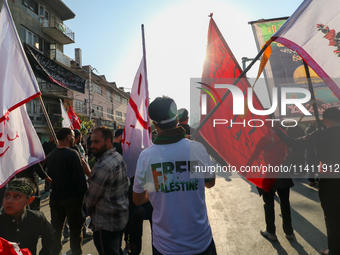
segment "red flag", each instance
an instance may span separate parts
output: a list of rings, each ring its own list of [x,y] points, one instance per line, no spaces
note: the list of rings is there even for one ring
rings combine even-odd
[[[69,106],[68,115],[69,118],[72,126],[73,126],[73,129],[78,129],[78,131],[81,127],[81,122],[79,118],[76,113],[71,106]]]
[[[10,242],[2,238],[0,238],[0,254],[5,255],[32,255],[32,253],[26,248],[20,249],[17,243]]]
[[[264,178],[270,176],[260,169],[270,166],[275,166],[280,165],[283,161],[285,156],[286,146],[282,143],[274,132],[270,128],[271,122],[267,116],[259,116],[246,111],[244,115],[233,115],[233,98],[230,92],[221,105],[202,128],[199,133],[208,145],[226,162],[231,166],[235,167],[238,172],[257,186],[269,191],[275,179]],[[241,75],[242,71],[235,58],[220,32],[213,19],[211,18],[209,26],[207,51],[204,66],[202,82],[207,85],[202,86],[202,94],[206,94],[210,90],[212,95],[207,94],[207,113],[213,109],[216,104],[212,98],[213,94],[219,99],[229,90],[225,89],[216,89],[215,84],[231,84]],[[250,85],[247,79],[243,78],[235,85],[242,90],[245,102],[247,98],[247,90]],[[257,97],[253,93],[253,105],[255,109],[264,110]],[[214,119],[216,119],[228,121],[224,124],[214,126]],[[259,172],[246,172],[247,168],[250,171],[251,167]],[[202,120],[206,115],[201,115]]]

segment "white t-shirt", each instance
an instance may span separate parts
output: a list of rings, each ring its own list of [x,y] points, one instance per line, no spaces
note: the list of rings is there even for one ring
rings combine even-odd
[[[207,214],[205,199],[205,188],[204,184],[205,178],[212,178],[215,176],[210,173],[195,173],[195,166],[211,166],[211,161],[204,146],[198,142],[183,139],[175,143],[162,145],[154,144],[143,151],[140,155],[138,161],[135,175],[133,191],[137,193],[143,193],[146,189],[150,201],[153,207],[153,213],[152,217],[153,227],[153,244],[158,251],[166,255],[190,255],[203,252],[209,245],[212,239],[212,234]]]

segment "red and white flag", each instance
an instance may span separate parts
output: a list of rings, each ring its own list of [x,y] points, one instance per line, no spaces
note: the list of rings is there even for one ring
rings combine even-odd
[[[41,94],[35,77],[23,49],[13,21],[8,5],[7,0],[4,0],[0,15],[0,91],[1,98],[0,103],[0,123],[5,120],[9,113],[18,107],[26,103]]]
[[[10,112],[6,120],[0,123],[0,187],[7,183],[15,174],[45,159],[45,155],[41,143],[26,111],[26,106],[23,105]]]
[[[32,255],[28,248],[26,248],[20,249],[17,243],[14,243],[0,237],[0,254],[3,255]]]
[[[69,106],[68,117],[74,129],[78,129],[78,131],[81,127],[81,122],[79,118],[76,113],[71,106]]]
[[[36,79],[27,60],[21,44],[8,7],[7,1],[5,0],[0,15],[0,110],[0,188],[12,177],[17,173],[43,160],[45,156],[41,143],[29,118],[26,111],[25,103],[40,95],[40,93]]]
[[[331,89],[336,96],[340,99],[340,24],[340,5],[338,0],[305,0],[294,13],[272,37],[272,39],[283,44],[291,49],[296,51],[305,61]]]
[[[262,171],[256,172],[242,171],[248,167],[252,167],[259,170],[269,166],[276,166],[282,164],[286,153],[286,147],[272,130],[266,120],[267,116],[259,116],[249,112],[244,115],[233,115],[233,97],[231,92],[203,126],[200,131],[200,137],[196,139],[204,144],[211,155],[222,164],[226,162],[237,170],[240,174],[260,188],[269,191],[276,177],[272,175],[270,177]],[[240,75],[242,71],[234,56],[213,19],[211,18],[209,26],[207,51],[203,70],[202,81],[202,94],[208,95],[211,94],[214,98],[207,96],[207,114],[215,107],[215,96],[220,100],[229,89],[216,89],[215,84],[232,84]],[[247,90],[250,85],[247,79],[243,77],[235,86],[242,90],[245,101],[247,97]],[[255,109],[263,110],[263,106],[253,92],[253,105]],[[227,120],[227,122],[221,125],[215,125],[213,121],[216,120]],[[201,119],[205,118],[206,114],[202,114]]]
[[[137,161],[141,151],[148,147],[152,144],[151,135],[151,128],[150,119],[148,114],[149,98],[148,85],[146,73],[145,62],[144,56],[141,62],[133,83],[126,115],[125,124],[122,141],[123,149],[123,156],[127,164],[127,172],[129,179],[135,175]]]

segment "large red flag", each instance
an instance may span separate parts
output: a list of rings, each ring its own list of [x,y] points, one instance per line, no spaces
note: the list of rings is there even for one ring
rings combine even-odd
[[[269,191],[275,179],[265,178],[269,176],[264,170],[270,166],[278,166],[283,162],[286,151],[286,146],[282,143],[274,132],[270,128],[271,123],[269,116],[258,116],[248,111],[248,107],[245,107],[246,111],[244,116],[238,115],[233,115],[233,97],[230,92],[222,104],[200,130],[200,134],[204,140],[218,155],[221,158],[231,166],[234,166],[240,174],[262,189]],[[212,95],[217,93],[220,99],[228,90],[226,89],[216,89],[215,84],[232,84],[240,75],[242,71],[230,49],[225,41],[212,17],[209,26],[207,51],[204,66],[202,82],[207,85],[202,85],[202,94],[206,94],[210,90]],[[242,90],[245,101],[247,97],[247,90],[250,85],[247,79],[243,78],[235,85]],[[207,94],[207,114],[213,109],[216,103]],[[255,109],[264,110],[257,97],[253,93],[253,104]],[[214,125],[215,119],[219,119],[221,124]],[[259,171],[248,171],[251,166]],[[271,178],[277,174],[270,175]],[[202,115],[202,119],[207,115]]]
[[[70,120],[71,124],[73,127],[73,129],[78,129],[78,131],[81,127],[81,122],[79,118],[76,113],[70,105],[69,107],[68,116]]]

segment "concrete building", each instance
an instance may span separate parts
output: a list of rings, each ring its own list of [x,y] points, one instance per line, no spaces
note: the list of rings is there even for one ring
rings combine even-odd
[[[61,112],[59,99],[63,100],[66,109],[70,104],[78,114],[89,117],[89,88],[88,86],[89,70],[88,66],[82,67],[81,60],[81,50],[76,48],[75,61],[64,54],[64,45],[75,43],[75,33],[68,27],[64,23],[64,21],[75,18],[75,15],[62,0],[8,0],[8,4],[10,8],[14,22],[23,46],[28,45],[36,57],[45,58],[45,61],[49,61],[49,66],[53,65],[54,70],[64,70],[56,75],[59,77],[68,72],[71,76],[77,76],[79,80],[87,81],[82,83],[82,88],[74,90],[71,86],[60,86],[50,82],[49,79],[37,78],[42,95],[43,101],[52,124],[56,131],[61,127]],[[124,124],[129,94],[116,87],[115,83],[106,81],[105,76],[96,75],[92,71],[91,115],[96,126],[105,125],[111,128],[125,125]],[[39,100],[35,99],[26,104],[28,113],[39,137],[42,142],[48,140],[49,130],[46,119],[43,113]],[[1,7],[4,0],[0,0]]]

